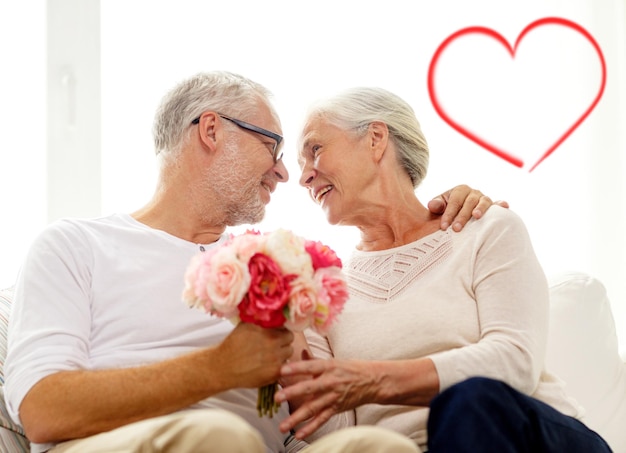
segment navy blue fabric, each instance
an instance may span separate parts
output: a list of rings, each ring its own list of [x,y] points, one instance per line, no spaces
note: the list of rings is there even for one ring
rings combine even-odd
[[[579,421],[560,412],[536,399],[523,394],[504,383],[496,380],[484,378],[471,378],[444,391],[431,402],[428,424],[428,453],[461,453],[465,452],[480,453],[490,452],[507,453],[598,453],[611,452],[610,448],[602,438]]]

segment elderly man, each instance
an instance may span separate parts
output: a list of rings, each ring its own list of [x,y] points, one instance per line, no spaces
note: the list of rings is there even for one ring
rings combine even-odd
[[[257,388],[278,380],[280,367],[293,354],[293,334],[284,329],[266,329],[244,322],[234,327],[227,321],[187,309],[181,301],[184,271],[193,255],[223,242],[227,226],[259,222],[277,184],[288,181],[288,173],[281,159],[281,126],[267,90],[257,83],[229,72],[202,73],[181,83],[166,95],[155,117],[154,136],[161,171],[152,200],[132,214],[117,214],[95,219],[64,219],[51,224],[38,236],[27,255],[16,284],[14,310],[10,324],[9,350],[5,365],[7,402],[13,419],[22,425],[36,452],[227,452],[338,451],[414,451],[412,444],[399,435],[376,428],[350,428],[307,446],[280,432],[277,424],[288,415],[286,403],[273,418],[258,416],[256,409]],[[465,197],[468,201],[457,219],[461,227],[476,207],[475,216],[490,206],[491,200],[462,186],[452,194],[445,223],[451,223]],[[446,207],[439,199],[436,208]]]

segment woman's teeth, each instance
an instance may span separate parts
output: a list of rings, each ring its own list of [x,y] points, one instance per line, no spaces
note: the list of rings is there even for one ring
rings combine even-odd
[[[326,187],[320,190],[317,194],[315,198],[317,203],[321,203],[321,201],[325,194],[329,192],[332,188],[332,186],[326,186]]]

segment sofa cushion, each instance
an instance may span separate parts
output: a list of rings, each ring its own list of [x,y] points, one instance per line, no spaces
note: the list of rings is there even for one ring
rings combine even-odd
[[[589,427],[603,436],[615,452],[626,453],[626,365],[620,356],[614,321],[609,300],[604,286],[596,279],[582,273],[564,273],[550,279],[550,324],[548,334],[547,369],[565,381],[568,392],[578,400],[586,410],[585,421]]]
[[[28,440],[27,440],[21,427],[15,424],[9,416],[4,401],[3,387],[0,385],[0,452],[14,453],[29,452],[30,448]]]
[[[12,296],[12,291],[9,289],[0,291],[0,452],[15,453],[30,452],[29,444],[21,427],[15,424],[10,417],[4,403],[4,396],[3,387],[4,377],[3,373],[4,361],[6,355],[7,331],[7,323],[10,311]]]

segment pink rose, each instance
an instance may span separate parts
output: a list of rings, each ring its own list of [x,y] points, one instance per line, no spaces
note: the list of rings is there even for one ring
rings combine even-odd
[[[247,292],[251,278],[246,263],[238,260],[234,249],[230,247],[220,247],[213,253],[201,255],[206,265],[199,267],[196,293],[204,300],[205,310],[222,317],[231,318],[237,315],[238,311],[237,306]]]
[[[182,298],[189,306],[194,308],[198,308],[197,303],[199,299],[195,292],[196,281],[199,263],[199,256],[194,256],[190,262],[185,272],[184,279],[184,288]]]
[[[185,286],[183,292],[183,299],[190,307],[197,308],[205,308],[205,302],[207,299],[206,287],[201,275],[205,275],[210,267],[210,256],[214,253],[216,249],[212,249],[204,253],[193,256],[186,270],[184,278]]]
[[[314,278],[317,291],[318,303],[316,310],[314,323],[312,327],[317,331],[322,334],[326,333],[330,326],[342,311],[343,307],[349,296],[347,284],[340,268],[334,266],[318,269],[316,272]]]
[[[335,252],[329,247],[317,241],[305,240],[305,248],[311,257],[314,271],[323,268],[333,266],[340,268],[342,267],[342,262]]]
[[[266,240],[266,237],[257,232],[248,230],[245,234],[233,237],[230,246],[234,248],[236,251],[238,259],[247,263],[254,254],[260,252]]]
[[[242,321],[259,325],[263,327],[282,327],[286,320],[284,313],[284,309],[287,304],[290,290],[289,282],[294,276],[284,276],[276,262],[266,255],[259,253],[252,256],[248,264],[248,268],[251,278],[249,291],[239,306],[239,314]]]
[[[301,331],[311,326],[317,305],[317,297],[315,289],[311,280],[300,277],[291,282],[291,290],[288,307],[289,307],[287,320],[285,325],[289,330],[296,331]]]

